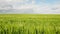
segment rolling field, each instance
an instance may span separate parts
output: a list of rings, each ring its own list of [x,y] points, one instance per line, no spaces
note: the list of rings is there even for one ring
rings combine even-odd
[[[33,14],[35,15],[31,14],[26,15],[28,14],[23,15],[25,14],[7,14],[3,15],[5,14],[0,14],[0,34],[60,34],[60,15],[56,14],[55,15],[49,14],[50,15],[46,14],[45,15],[41,14],[40,15],[38,14]]]

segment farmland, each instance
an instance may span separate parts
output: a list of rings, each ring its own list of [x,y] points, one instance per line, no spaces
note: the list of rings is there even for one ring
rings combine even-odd
[[[7,14],[3,15],[5,14],[0,14],[0,34],[60,34],[60,15],[58,14],[44,14],[46,15],[42,14],[27,14],[29,15],[25,14]]]

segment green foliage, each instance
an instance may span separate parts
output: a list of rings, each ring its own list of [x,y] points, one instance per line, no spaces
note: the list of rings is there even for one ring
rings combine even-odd
[[[17,14],[19,15],[15,14],[17,15],[10,14],[12,15],[0,15],[0,34],[60,34],[60,15],[25,15],[19,14],[21,15]]]

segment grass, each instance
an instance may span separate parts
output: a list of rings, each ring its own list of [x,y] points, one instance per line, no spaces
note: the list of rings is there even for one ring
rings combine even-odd
[[[35,15],[31,14],[26,15],[28,14],[23,15],[25,14],[7,14],[3,15],[5,14],[0,14],[0,34],[60,34],[60,15],[58,14],[52,15],[54,14],[44,14],[46,15],[42,14],[33,14]]]

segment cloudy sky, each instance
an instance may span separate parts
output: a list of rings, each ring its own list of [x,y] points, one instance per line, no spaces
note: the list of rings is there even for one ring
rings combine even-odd
[[[37,14],[35,13],[40,14],[60,14],[60,0],[0,0],[0,13],[34,13]]]

